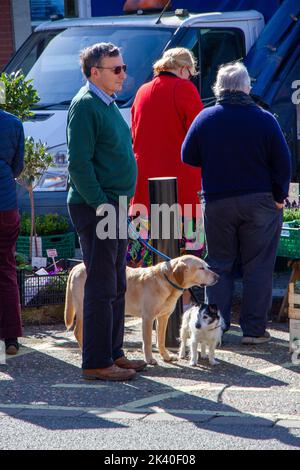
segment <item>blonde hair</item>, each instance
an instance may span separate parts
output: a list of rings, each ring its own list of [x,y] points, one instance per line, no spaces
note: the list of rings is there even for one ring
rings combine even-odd
[[[197,73],[196,68],[197,62],[193,54],[189,49],[183,48],[173,48],[165,51],[161,59],[156,62],[153,67],[154,72],[154,76],[157,76],[160,72],[171,71],[181,67],[187,67],[192,69],[191,75],[196,75]]]

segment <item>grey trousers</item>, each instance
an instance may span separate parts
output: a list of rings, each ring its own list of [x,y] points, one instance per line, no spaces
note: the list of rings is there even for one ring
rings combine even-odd
[[[212,270],[220,275],[220,281],[214,286],[206,288],[206,302],[217,304],[223,316],[228,330],[230,326],[231,309],[235,278],[237,269],[241,269],[243,278],[243,292],[240,316],[240,323],[244,336],[262,336],[266,328],[268,316],[272,301],[272,289],[273,273],[282,224],[282,210],[276,208],[272,193],[255,193],[206,202],[204,213],[204,223],[208,254],[207,261]]]

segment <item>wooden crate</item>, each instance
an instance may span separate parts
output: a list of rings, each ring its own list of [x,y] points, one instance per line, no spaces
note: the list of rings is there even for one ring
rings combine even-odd
[[[288,303],[288,315],[290,319],[296,320],[300,320],[300,294],[296,293],[295,292],[295,285],[293,282],[289,284]]]
[[[283,321],[287,319],[288,317],[288,307],[289,287],[290,283],[294,283],[299,280],[300,280],[300,261],[299,259],[297,260],[289,260],[288,265],[292,270],[288,285],[287,286],[285,292],[284,298],[278,315],[278,321]]]

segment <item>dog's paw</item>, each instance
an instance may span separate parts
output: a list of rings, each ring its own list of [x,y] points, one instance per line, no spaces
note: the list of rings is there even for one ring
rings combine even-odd
[[[156,365],[158,364],[156,360],[153,358],[148,358],[150,359],[146,359],[146,361],[148,365]]]
[[[163,357],[164,362],[174,362],[178,360],[178,357],[175,355],[168,355]]]
[[[208,359],[208,355],[206,354],[202,354],[202,352],[200,356],[202,358],[200,359],[206,360],[204,359]]]
[[[190,359],[189,365],[193,367],[196,367],[197,365],[197,361],[191,360]]]

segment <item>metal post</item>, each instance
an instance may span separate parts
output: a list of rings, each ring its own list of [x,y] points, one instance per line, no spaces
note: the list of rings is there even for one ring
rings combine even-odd
[[[150,205],[155,204],[165,204],[169,207],[178,202],[177,191],[177,177],[172,177],[168,178],[148,178]],[[176,223],[175,222],[174,217],[170,217],[170,235],[169,239],[163,239],[162,236],[163,229],[162,224],[162,215],[160,212],[159,220],[151,221],[158,227],[159,239],[153,239],[152,243],[155,248],[171,258],[175,258],[180,256],[180,252],[179,239],[175,238]],[[172,314],[169,319],[166,336],[166,347],[178,347],[178,342],[182,313],[182,299],[180,298],[176,306],[175,310]],[[160,255],[153,254],[153,263],[154,265],[162,261],[159,256]]]

